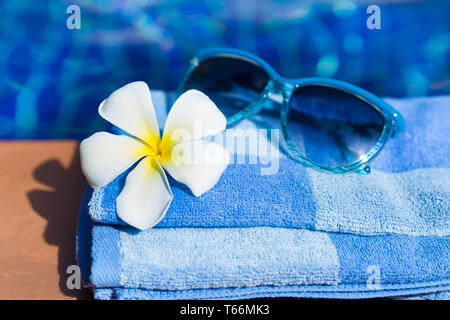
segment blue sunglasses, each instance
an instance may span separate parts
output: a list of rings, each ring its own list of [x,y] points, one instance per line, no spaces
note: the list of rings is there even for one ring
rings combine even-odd
[[[288,155],[302,164],[320,170],[335,173],[344,173],[349,172],[370,173],[369,162],[375,158],[387,141],[388,137],[404,129],[404,120],[400,113],[380,98],[358,87],[342,81],[325,78],[310,78],[288,79],[284,78],[274,71],[270,65],[258,57],[244,51],[227,48],[202,49],[191,61],[189,68],[180,85],[179,92],[183,92],[189,89],[197,89],[208,95],[227,117],[227,128],[244,119],[261,112],[280,116],[285,150]]]

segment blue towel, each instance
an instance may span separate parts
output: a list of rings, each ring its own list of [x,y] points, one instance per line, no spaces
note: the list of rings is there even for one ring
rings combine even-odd
[[[397,296],[411,296],[432,299],[445,299],[450,289],[449,186],[449,96],[435,98],[389,101],[403,113],[407,122],[407,131],[389,143],[373,164],[371,175],[335,175],[320,173],[303,167],[280,155],[279,172],[275,175],[260,176],[261,165],[231,165],[216,187],[200,198],[194,198],[185,187],[171,181],[175,198],[167,215],[156,228],[141,232],[122,223],[116,216],[114,200],[123,184],[123,175],[106,187],[87,191],[80,216],[77,253],[85,283],[93,284],[96,299],[231,299],[261,297],[299,297],[354,298]],[[245,120],[243,126],[253,126],[257,120]],[[166,112],[159,110],[159,117]]]
[[[86,200],[80,218],[78,242],[78,256],[84,279],[94,286],[95,298],[100,299],[236,299],[262,297],[309,297],[332,298],[359,298],[432,294],[432,298],[445,298],[450,288],[450,237],[393,235],[375,236],[362,236],[305,230],[268,227],[234,228],[156,228],[140,232],[131,227],[94,224],[88,219]]]
[[[396,234],[403,235],[444,236],[450,233],[450,95],[441,97],[408,99],[386,99],[405,117],[406,129],[399,136],[389,140],[382,152],[371,164],[372,172],[368,175],[336,175],[319,172],[301,165],[278,152],[257,164],[231,164],[213,189],[196,199],[184,185],[170,179],[174,199],[166,215],[156,227],[253,227],[257,226],[306,228],[312,230],[370,235]],[[94,221],[109,224],[126,224],[117,217],[115,200],[124,185],[125,173],[105,187],[94,190],[89,206],[89,214]],[[280,119],[256,116],[240,123],[235,129],[261,128],[277,128]],[[153,94],[159,120],[162,124],[166,113],[167,97],[160,93]],[[279,170],[273,175],[260,175],[271,166],[277,165]],[[236,158],[251,151],[246,150],[230,150]]]

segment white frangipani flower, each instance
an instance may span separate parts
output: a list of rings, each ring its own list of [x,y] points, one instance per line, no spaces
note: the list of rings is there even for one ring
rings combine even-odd
[[[163,218],[169,207],[173,197],[164,169],[176,180],[187,185],[195,196],[200,196],[215,185],[230,161],[228,152],[222,146],[200,139],[209,135],[214,135],[226,129],[226,118],[206,95],[196,90],[188,90],[176,100],[167,117],[162,137],[161,136],[149,88],[145,82],[133,82],[113,92],[99,107],[99,114],[107,121],[125,131],[129,135],[116,135],[105,132],[99,132],[82,141],[80,147],[81,163],[82,169],[90,185],[95,188],[105,186],[137,162],[141,160],[128,175],[123,189],[116,200],[118,216],[127,223],[139,229],[144,230],[153,227]]]

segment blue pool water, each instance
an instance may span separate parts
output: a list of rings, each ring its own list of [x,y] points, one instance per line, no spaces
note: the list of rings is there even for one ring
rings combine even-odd
[[[0,139],[25,138],[82,138],[107,125],[97,115],[97,105],[115,89],[131,81],[144,79],[152,89],[175,89],[190,58],[198,48],[210,46],[229,46],[247,50],[263,57],[282,74],[290,77],[321,76],[338,78],[363,87],[381,96],[417,96],[450,93],[450,5],[450,1],[400,2],[380,4],[381,14],[381,30],[369,30],[366,26],[367,15],[367,1],[341,1],[337,4],[316,2],[249,0],[137,1],[86,1],[58,1],[44,0],[31,2],[8,0],[0,2]],[[78,5],[81,13],[81,29],[67,29],[67,7],[72,4]]]

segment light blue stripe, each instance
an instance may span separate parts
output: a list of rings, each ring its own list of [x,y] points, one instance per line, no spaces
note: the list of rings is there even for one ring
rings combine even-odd
[[[137,287],[160,290],[181,290],[232,287],[274,286],[283,285],[335,285],[339,283],[339,263],[336,249],[327,234],[305,230],[260,227],[262,228],[182,228],[152,229],[138,233],[120,232],[121,273],[120,286],[133,288]]]
[[[446,236],[450,234],[450,169],[444,168],[430,168],[426,169],[419,169],[397,173],[387,173],[375,170],[368,175],[336,175],[321,173],[311,169],[307,169],[316,203],[315,228],[319,230],[374,235],[384,233],[423,236]]]

